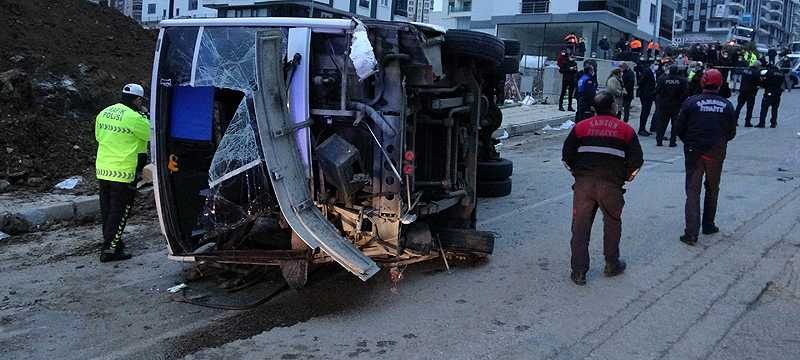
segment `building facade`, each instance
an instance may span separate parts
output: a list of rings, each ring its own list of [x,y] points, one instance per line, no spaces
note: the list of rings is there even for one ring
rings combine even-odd
[[[264,0],[260,1],[222,0],[206,0],[204,6],[217,10],[219,17],[245,17],[268,16],[286,16],[307,17],[313,13],[313,17],[345,17],[355,15],[383,20],[408,20],[409,9],[413,1],[415,11],[417,2],[422,3],[428,3],[432,0],[300,0]]]
[[[634,37],[647,40],[655,39],[665,45],[672,41],[676,2],[672,0],[536,0],[502,1],[445,0],[441,3],[437,2],[431,15],[431,22],[448,28],[469,29],[485,32],[519,40],[524,54],[554,58],[564,45],[564,35],[573,34],[584,38],[587,50],[586,55],[596,52],[600,57],[605,55],[598,47],[600,39],[606,37],[612,46],[619,40]]]
[[[434,0],[408,0],[408,9],[407,18],[411,21],[426,23],[430,22],[430,13],[432,9],[434,4]]]
[[[764,50],[770,47],[787,45],[797,37],[797,15],[800,10],[800,0],[681,0],[677,10],[678,18],[676,25],[676,43],[725,42],[733,40],[738,42],[755,41],[758,48]]]
[[[205,6],[211,1],[201,0],[173,0],[173,9],[172,16],[175,18],[205,18],[217,16],[217,11]],[[155,24],[169,17],[169,0],[139,0],[141,3],[141,15],[140,19],[143,24]]]

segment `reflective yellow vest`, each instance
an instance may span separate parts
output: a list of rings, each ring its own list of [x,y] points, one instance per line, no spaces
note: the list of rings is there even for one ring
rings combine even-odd
[[[149,120],[134,110],[122,104],[116,104],[103,109],[96,118],[95,135],[98,146],[96,161],[96,175],[98,179],[117,182],[130,183],[134,181],[137,166],[138,154],[146,152],[150,133],[150,127]]]
[[[752,66],[756,64],[758,60],[757,56],[751,51],[749,51],[745,53],[745,59],[749,66]]]

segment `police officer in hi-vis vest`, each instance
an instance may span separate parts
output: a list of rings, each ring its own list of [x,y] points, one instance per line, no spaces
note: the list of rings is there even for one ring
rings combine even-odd
[[[150,133],[150,121],[138,111],[143,106],[144,88],[137,84],[129,84],[124,86],[120,103],[104,108],[96,118],[95,135],[98,146],[96,161],[96,175],[99,184],[101,213],[103,226],[103,243],[100,258],[101,262],[117,261],[130,259],[131,255],[124,252],[124,245],[121,238],[132,209],[136,192],[136,180],[147,160],[147,149]]]

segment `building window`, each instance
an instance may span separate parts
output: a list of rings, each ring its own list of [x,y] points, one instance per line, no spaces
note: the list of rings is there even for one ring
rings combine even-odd
[[[548,13],[549,9],[550,1],[548,0],[522,0],[521,5],[521,13]]]
[[[166,19],[167,17],[167,11],[168,10],[164,9],[162,11],[162,19]]]
[[[147,11],[148,14],[155,14],[156,12],[156,4],[148,4]]]
[[[176,17],[180,16],[180,8],[175,8],[175,15]]]
[[[198,0],[189,0],[188,9],[189,10],[197,10],[198,8]]]
[[[651,4],[650,9],[650,23],[654,24],[656,23],[657,13],[657,8],[655,4]]]
[[[388,6],[388,0],[381,0],[381,6],[385,6],[384,7]]]
[[[408,0],[395,0],[394,3],[394,14],[397,15],[407,17],[408,15]]]
[[[579,0],[578,7],[578,11],[608,11],[634,22],[636,22],[639,16],[640,10],[640,0]]]
[[[367,8],[369,8],[369,5],[370,1],[368,0],[359,0],[359,6]]]

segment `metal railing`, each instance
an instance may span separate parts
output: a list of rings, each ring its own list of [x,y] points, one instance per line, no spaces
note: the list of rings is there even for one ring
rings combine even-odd
[[[460,4],[450,3],[449,2],[448,8],[448,12],[467,12],[471,11],[471,2],[464,2]]]
[[[548,13],[551,0],[522,0],[521,3],[520,12],[524,14],[535,13]]]

